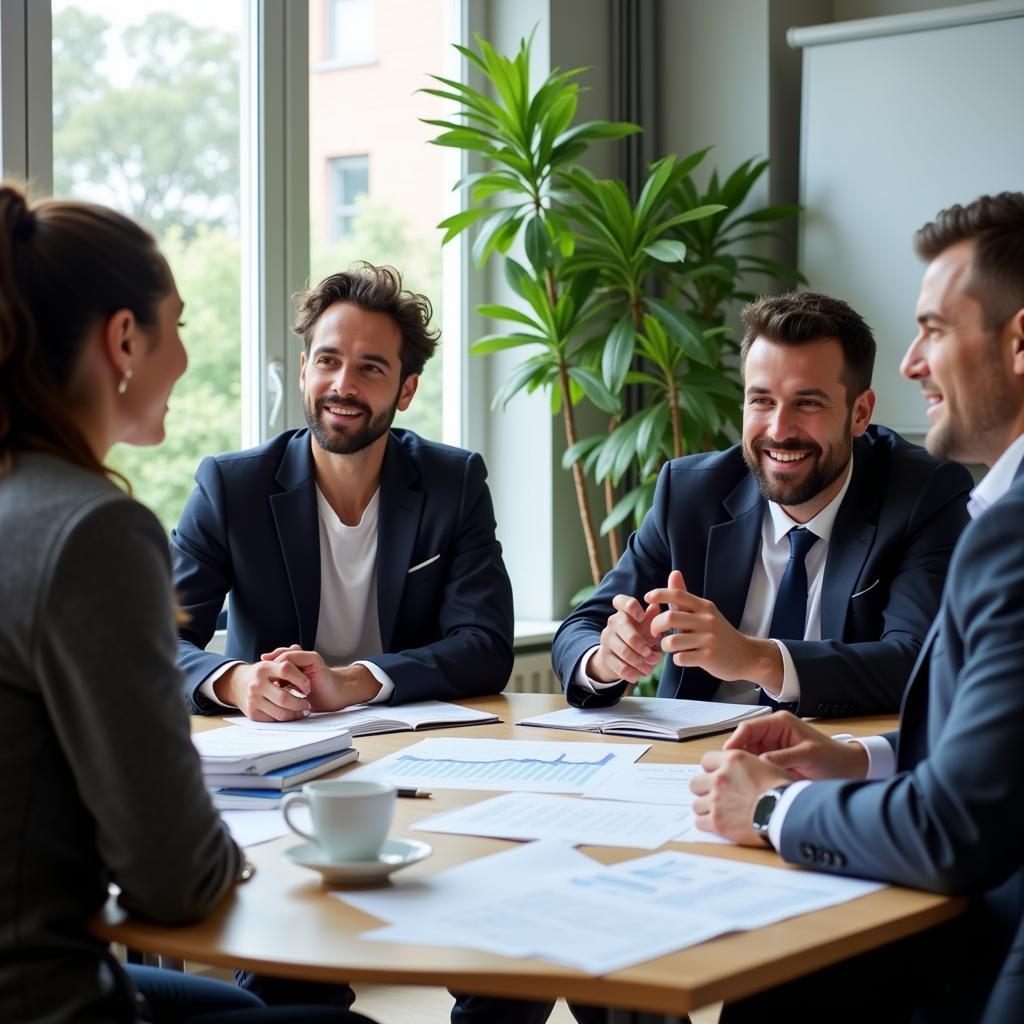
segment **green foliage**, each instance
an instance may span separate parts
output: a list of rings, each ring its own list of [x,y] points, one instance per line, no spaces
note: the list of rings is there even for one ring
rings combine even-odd
[[[54,16],[54,194],[86,194],[121,210],[159,234],[172,226],[181,226],[188,236],[202,223],[237,224],[239,82],[237,37],[208,26],[195,26],[170,11],[152,13],[123,32],[122,43],[131,70],[129,79],[115,85],[97,71],[108,57],[109,22],[71,6]]]
[[[187,242],[181,228],[171,229],[161,243],[186,305],[182,335],[189,357],[189,368],[170,397],[166,440],[157,450],[123,445],[115,448],[109,461],[129,479],[137,496],[154,510],[167,530],[175,525],[193,485],[194,471],[203,456],[241,447],[240,247],[237,239],[221,229],[199,226],[194,237]]]
[[[793,208],[737,213],[766,164],[748,160],[721,185],[715,173],[703,194],[694,186],[692,174],[708,153],[705,149],[681,159],[672,154],[654,162],[635,203],[622,180],[598,178],[577,164],[595,141],[620,139],[640,129],[634,124],[598,121],[575,124],[582,69],[554,70],[531,91],[529,69],[531,40],[523,40],[514,58],[504,57],[478,35],[477,49],[457,48],[486,82],[486,90],[441,77],[428,92],[458,105],[454,118],[426,122],[444,130],[432,141],[477,154],[484,167],[455,184],[467,194],[467,208],[441,222],[445,243],[467,231],[474,232],[472,255],[480,266],[496,253],[503,256],[507,282],[522,303],[481,305],[477,312],[508,327],[477,340],[469,351],[479,355],[523,347],[524,359],[511,372],[494,401],[504,406],[520,391],[550,390],[552,412],[564,415],[567,449],[563,465],[573,473],[594,583],[602,575],[582,473],[605,485],[609,501],[600,531],[607,534],[629,519],[639,521],[649,506],[659,467],[669,458],[728,444],[739,424],[741,390],[733,367],[723,357],[731,348],[723,325],[725,304],[741,296],[740,278],[753,271],[792,281],[797,273],[738,247],[763,233],[747,231],[747,225],[792,216]],[[611,417],[608,431],[590,438],[577,438],[572,407],[584,399]],[[623,420],[622,391],[631,384],[640,388],[644,408]],[[629,479],[635,484],[623,495],[615,491]],[[509,255],[517,242],[526,259]]]

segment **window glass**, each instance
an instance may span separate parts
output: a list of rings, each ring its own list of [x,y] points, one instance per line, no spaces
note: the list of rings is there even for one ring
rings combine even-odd
[[[315,282],[360,260],[397,267],[409,289],[427,294],[434,306],[434,325],[441,326],[441,232],[435,227],[444,215],[443,152],[428,142],[436,131],[419,120],[444,116],[442,102],[416,91],[434,84],[428,75],[445,73],[444,9],[449,0],[372,0],[363,4],[373,15],[375,59],[372,64],[345,67],[323,62],[325,34],[333,31],[332,13],[349,5],[328,0],[310,0],[310,136],[311,278]],[[443,395],[441,350],[427,364],[411,407],[395,421],[436,440],[442,437],[442,402],[456,397]]]
[[[374,44],[374,0],[328,0],[327,9],[328,22],[326,59],[331,62],[347,65],[367,64],[375,61]]]
[[[330,236],[332,242],[336,242],[353,234],[357,208],[357,199],[369,195],[369,171],[368,156],[362,155],[332,158],[330,162],[330,187],[331,191]]]
[[[138,497],[155,510],[166,527],[173,526],[192,487],[194,470],[203,456],[241,446],[240,381],[239,110],[239,44],[242,22],[242,3],[201,0],[83,0],[79,3],[53,0],[53,63],[54,193],[106,203],[138,220],[155,234],[169,262],[186,305],[182,336],[189,354],[189,369],[171,396],[166,441],[158,448],[115,447],[109,461],[129,478]]]

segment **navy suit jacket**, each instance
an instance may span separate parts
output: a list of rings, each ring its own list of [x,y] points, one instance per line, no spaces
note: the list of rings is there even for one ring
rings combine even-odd
[[[1011,490],[966,529],[952,561],[939,613],[911,675],[903,703],[900,733],[890,736],[897,753],[898,773],[882,782],[820,782],[796,795],[782,827],[780,853],[787,860],[839,874],[871,878],[945,893],[977,895],[988,924],[987,931],[1005,957],[982,1020],[994,1022],[1024,1021],[1024,713],[1024,463]]]
[[[823,579],[820,641],[786,641],[801,683],[797,714],[818,716],[892,714],[898,708],[903,686],[935,614],[954,545],[967,520],[966,499],[973,482],[965,467],[936,459],[884,427],[872,427],[854,443],[853,476],[832,531]],[[555,636],[552,662],[572,704],[603,707],[619,701],[626,687],[609,687],[593,695],[569,684],[584,653],[599,642],[617,593],[641,596],[652,588],[666,586],[670,569],[681,569],[690,592],[713,601],[732,626],[739,627],[761,538],[765,503],[737,445],[730,450],[675,459],[661,471],[652,507],[615,568],[608,573],[593,596],[572,612]],[[711,700],[721,682],[700,668],[680,668],[665,658],[657,696]]]
[[[422,439],[410,430],[391,430],[381,470],[377,567],[378,614],[383,654],[363,659],[380,666],[394,682],[393,704],[430,699],[457,699],[501,691],[512,670],[513,609],[511,587],[501,556],[483,459],[477,454]],[[171,537],[176,592],[189,621],[179,629],[178,662],[186,677],[186,694],[194,711],[216,710],[197,688],[217,666],[233,660],[256,662],[262,653],[293,643],[313,650],[318,622],[321,578],[317,502],[309,431],[303,429],[282,433],[258,448],[204,459],[196,474],[197,484]],[[225,597],[229,595],[228,637],[225,655],[203,651],[213,634]]]

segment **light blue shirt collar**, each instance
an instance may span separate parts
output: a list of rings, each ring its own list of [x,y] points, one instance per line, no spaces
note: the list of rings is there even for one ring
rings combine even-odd
[[[1024,433],[1016,438],[997,460],[979,484],[972,490],[967,507],[971,518],[976,518],[989,508],[1009,490],[1024,456]]]

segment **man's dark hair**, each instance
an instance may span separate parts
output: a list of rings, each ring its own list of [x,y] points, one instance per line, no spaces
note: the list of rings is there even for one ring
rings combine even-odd
[[[1024,307],[1024,193],[1004,192],[995,196],[982,196],[965,206],[955,205],[940,212],[934,220],[921,228],[914,237],[915,250],[922,259],[930,261],[955,244],[966,240],[974,243],[973,259],[964,290],[982,305],[985,327],[990,330],[1000,327],[1018,310]]]
[[[302,337],[308,355],[316,324],[327,309],[337,302],[350,302],[367,311],[389,314],[399,327],[402,339],[401,354],[402,378],[421,373],[426,362],[435,353],[440,331],[429,326],[433,311],[429,299],[424,295],[403,290],[401,274],[392,267],[360,262],[349,270],[329,275],[313,288],[296,296],[299,311],[292,330]]]
[[[742,318],[746,328],[740,351],[741,366],[745,364],[750,347],[760,337],[774,343],[786,345],[799,345],[830,339],[836,339],[843,348],[845,367],[843,379],[847,389],[849,406],[864,391],[870,387],[876,348],[876,344],[871,329],[859,314],[843,301],[818,293],[806,291],[763,297],[743,307]]]

